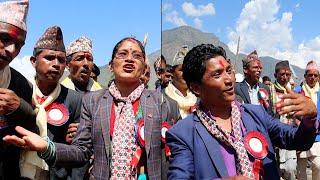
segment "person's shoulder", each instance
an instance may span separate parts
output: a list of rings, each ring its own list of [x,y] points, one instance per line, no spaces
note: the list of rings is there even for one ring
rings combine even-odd
[[[264,88],[262,89],[270,90],[269,86],[268,86],[264,84],[259,82],[259,88]]]
[[[240,82],[236,82],[234,86],[236,91],[238,91],[240,88],[244,83],[244,81]]]
[[[152,99],[158,104],[160,104],[161,93],[155,90],[144,89],[144,90],[141,95],[141,96],[147,100],[148,99]]]
[[[264,109],[261,105],[249,104],[242,104],[241,106],[244,110],[253,111],[259,111],[263,109]]]
[[[161,93],[155,90],[145,89],[144,90],[142,93],[143,95],[150,96],[159,96],[160,94]]]
[[[264,108],[264,107],[260,105],[248,104],[243,104],[241,105],[242,113],[245,113],[252,117],[252,118],[257,119],[264,121],[264,120],[268,115],[268,114]]]
[[[195,122],[194,122],[196,117],[195,113],[192,113],[190,114],[186,117],[184,119],[180,120],[174,125],[171,127],[169,131],[170,131],[176,134],[176,133],[183,134],[187,134],[192,132],[190,131],[194,128]]]
[[[88,99],[89,97],[89,99],[93,98],[97,99],[105,97],[107,97],[109,94],[108,88],[102,88],[102,89],[95,91],[91,91],[85,94],[85,95],[82,97]]]
[[[10,67],[11,74],[11,78],[14,79],[18,80],[20,85],[20,83],[22,83],[27,84],[31,86],[31,84],[21,73],[14,69],[15,68]]]

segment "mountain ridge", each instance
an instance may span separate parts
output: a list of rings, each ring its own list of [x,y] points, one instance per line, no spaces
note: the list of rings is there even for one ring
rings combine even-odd
[[[162,50],[162,53],[167,60],[167,63],[170,64],[174,56],[178,49],[185,45],[188,45],[189,49],[201,44],[211,43],[216,46],[220,46],[224,48],[226,52],[228,59],[229,57],[234,65],[236,56],[228,47],[224,42],[220,41],[218,37],[214,33],[202,32],[201,30],[188,26],[181,26],[176,28],[168,30],[161,31],[162,38],[161,39],[161,49],[149,54],[148,56],[150,64],[151,70],[151,76],[149,84],[149,89],[154,89],[154,84],[157,79],[154,71],[153,64],[156,59],[160,56]],[[281,60],[268,56],[259,56],[263,67],[262,73],[262,77],[266,75],[270,77],[274,82],[274,68],[276,64]],[[112,78],[111,72],[109,71],[108,64],[99,67],[101,71],[98,81],[101,85],[106,86]],[[304,70],[295,65],[291,65],[294,71],[297,76],[297,79],[294,79],[297,86],[303,80]],[[237,63],[236,72],[242,74],[242,59],[247,56],[244,54],[239,54]]]

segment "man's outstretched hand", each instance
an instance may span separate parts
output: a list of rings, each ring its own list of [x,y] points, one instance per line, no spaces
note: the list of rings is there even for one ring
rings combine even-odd
[[[7,135],[2,139],[8,143],[12,144],[23,149],[40,152],[42,152],[46,151],[48,144],[48,142],[43,139],[43,138],[36,134],[23,128],[24,127],[17,126],[15,129],[15,130],[24,137],[20,138],[14,135]]]

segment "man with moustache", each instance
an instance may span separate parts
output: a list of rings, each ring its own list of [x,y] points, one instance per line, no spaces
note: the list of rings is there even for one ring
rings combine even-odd
[[[67,60],[66,64],[69,71],[70,75],[64,79],[61,83],[64,86],[70,89],[74,90],[78,92],[82,95],[91,91],[94,91],[102,89],[98,82],[93,80],[90,76],[92,72],[94,66],[92,48],[92,41],[87,37],[83,36],[75,40],[70,43],[66,50],[66,56]],[[72,134],[77,132],[77,129],[80,123],[70,123],[68,131],[66,137],[68,142],[72,140],[74,136]]]
[[[100,85],[97,82],[90,78],[91,73],[94,65],[93,61],[92,48],[92,41],[84,36],[71,42],[66,51],[67,63],[67,68],[71,74],[63,80],[61,84],[70,89],[75,90],[83,95],[90,91],[94,91],[102,89]]]
[[[313,103],[304,96],[291,92],[282,96],[288,101],[276,105],[279,109],[278,113],[282,115],[293,112],[292,116],[297,117],[302,116],[304,117],[299,127],[294,128],[275,119],[266,112],[264,108],[259,105],[245,104],[241,104],[235,101],[234,85],[235,81],[235,75],[232,66],[226,59],[226,53],[222,47],[216,47],[211,44],[203,44],[193,48],[184,58],[183,67],[183,77],[191,91],[200,98],[200,102],[194,113],[179,122],[166,132],[166,141],[170,148],[171,152],[168,179],[216,179],[233,177],[231,179],[280,179],[277,168],[273,146],[277,146],[282,148],[304,150],[311,147],[317,132],[318,125],[317,110]],[[246,177],[235,177],[241,175]]]
[[[3,141],[2,136],[16,134],[14,129],[17,125],[22,126],[32,131],[36,130],[35,114],[31,106],[32,87],[25,77],[17,71],[9,66],[10,62],[18,55],[22,47],[24,46],[27,33],[27,29],[26,20],[28,12],[29,4],[27,0],[22,1],[15,1],[1,2],[0,5],[0,78],[0,138],[1,136],[0,145],[0,180],[12,179],[14,180],[20,177],[19,165],[20,151],[21,149],[11,145]]]
[[[308,162],[310,163],[312,172],[312,180],[316,180],[320,179],[320,135],[317,135],[317,136],[313,145],[308,151],[297,152],[297,179],[301,180],[305,180],[307,179],[307,175],[306,170]],[[303,82],[301,86],[295,88],[295,91],[309,98],[316,106],[318,110],[319,113],[320,109],[320,102],[319,79],[319,71],[318,64],[313,60],[312,60],[308,62],[306,67],[304,76],[305,80]]]
[[[235,84],[235,93],[239,96],[240,96],[244,103],[260,105],[262,105],[269,114],[272,115],[272,103],[270,97],[270,90],[268,86],[260,82],[259,83],[260,76],[261,78],[262,66],[260,60],[258,59],[258,55],[256,51],[253,51],[252,53],[248,55],[245,59],[242,60],[243,64],[243,71],[245,78],[243,81]]]
[[[32,104],[35,106],[35,110],[37,114],[37,124],[40,136],[52,140],[50,141],[66,144],[71,144],[72,138],[68,143],[65,137],[67,133],[68,127],[71,123],[79,122],[80,114],[81,96],[77,92],[60,85],[59,81],[63,74],[66,64],[65,48],[63,41],[63,34],[59,26],[54,26],[47,29],[34,46],[33,56],[30,57],[30,61],[36,72],[35,78],[33,84]],[[66,179],[70,178],[79,179],[83,179],[84,173],[80,176],[76,170],[77,169],[65,169],[60,166],[50,167],[43,160],[38,157],[36,152],[27,150],[22,153],[20,163],[21,176],[30,179]],[[74,137],[77,132],[73,132],[70,136]]]
[[[291,70],[289,65],[289,61],[285,60],[286,61],[281,61],[277,63],[275,67],[275,71],[274,75],[276,79],[276,81],[270,86],[271,96],[270,96],[273,104],[275,105],[284,101],[282,97],[283,95],[288,94],[288,89],[291,90],[292,88],[289,82],[291,77]],[[296,170],[297,164],[297,160],[296,151],[294,150],[289,150],[279,147],[278,152],[278,160],[280,171],[280,176],[286,180],[295,180],[297,169]],[[296,118],[293,118],[289,116],[283,114],[279,114],[276,106],[273,106],[273,112],[278,119],[283,123],[287,124],[291,126],[295,126],[296,124]]]

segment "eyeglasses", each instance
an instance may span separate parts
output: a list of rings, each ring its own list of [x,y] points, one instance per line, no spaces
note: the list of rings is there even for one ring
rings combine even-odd
[[[128,57],[130,53],[128,51],[122,50],[120,50],[116,52],[115,57],[120,59],[124,59]],[[133,52],[132,55],[133,59],[139,60],[142,61],[144,60],[144,57],[142,53],[140,52]]]

